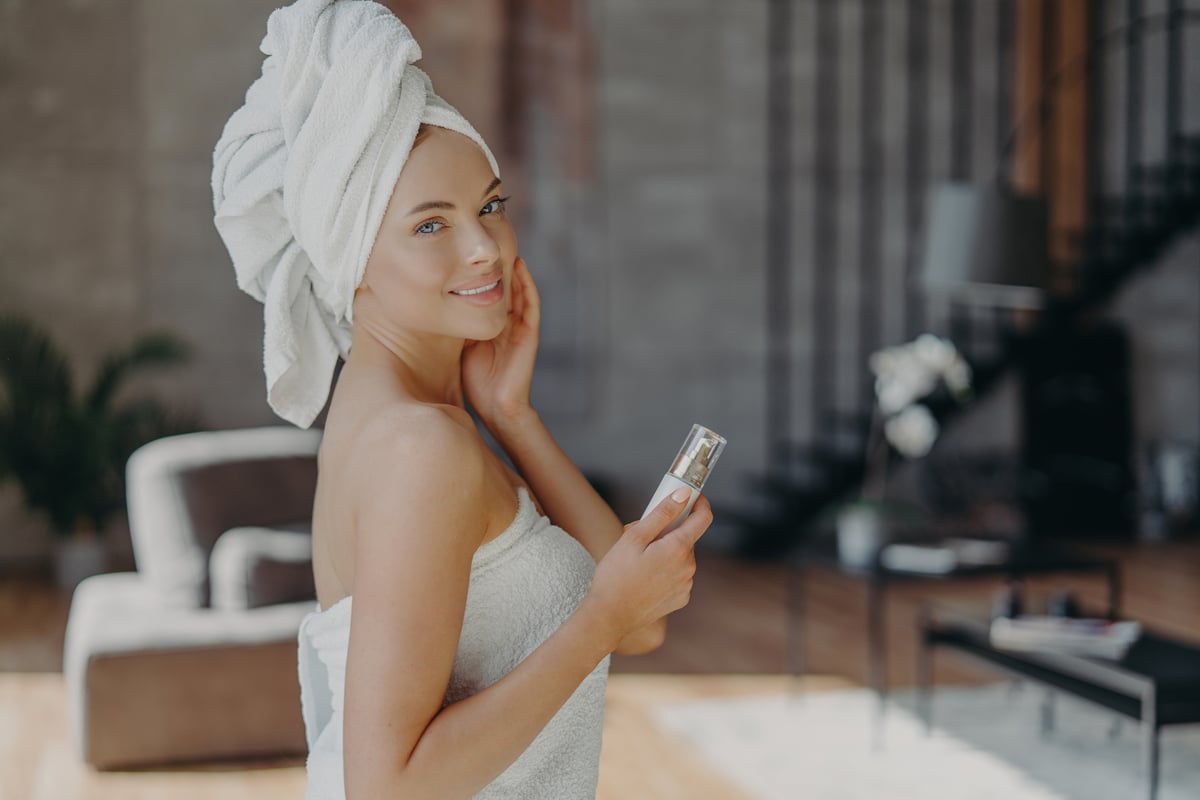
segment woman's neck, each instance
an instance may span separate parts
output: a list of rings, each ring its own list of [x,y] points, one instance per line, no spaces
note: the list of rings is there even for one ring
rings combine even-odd
[[[384,371],[395,381],[398,388],[412,399],[421,402],[447,404],[465,408],[461,377],[461,360],[465,340],[431,334],[419,334],[408,332],[384,332],[375,330],[369,325],[356,325],[351,350],[346,360],[346,368]]]

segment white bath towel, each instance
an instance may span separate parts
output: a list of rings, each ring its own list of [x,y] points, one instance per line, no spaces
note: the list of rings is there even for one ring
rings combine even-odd
[[[428,76],[414,65],[422,53],[406,26],[386,7],[371,0],[300,0],[272,13],[260,48],[265,55],[261,75],[248,89],[244,103],[227,122],[215,149],[212,185],[216,227],[232,257],[238,287],[264,304],[264,366],[268,403],[277,414],[301,428],[308,428],[326,403],[337,357],[347,357],[352,340],[353,300],[388,201],[422,122],[466,134],[480,146],[498,178],[500,172],[487,145],[464,117],[434,93]]]
[[[538,512],[527,489],[519,487],[517,513],[506,530],[477,549],[473,558],[462,629],[443,705],[456,702],[487,688],[519,665],[573,613],[589,589],[596,565],[581,544]],[[516,761],[474,796],[475,800],[594,800],[598,780],[609,657],[602,659]],[[302,712],[309,752],[306,761],[306,800],[344,800],[343,728],[346,672],[354,596],[347,596],[322,611],[317,604],[301,623],[298,634],[298,666]]]

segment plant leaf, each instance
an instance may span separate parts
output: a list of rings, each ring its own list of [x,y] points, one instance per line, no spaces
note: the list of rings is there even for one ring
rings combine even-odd
[[[129,350],[109,355],[104,361],[84,402],[84,406],[94,412],[99,412],[109,407],[113,398],[123,381],[136,372],[157,366],[167,366],[185,362],[190,358],[191,351],[186,342],[166,332],[156,332],[140,337]]]
[[[28,417],[50,417],[70,407],[74,401],[69,363],[65,355],[48,336],[26,318],[7,315],[0,318],[0,385],[7,400],[7,407],[14,423],[19,425],[28,422]]]
[[[172,411],[155,400],[141,399],[114,410],[111,402],[122,381],[137,370],[180,362],[188,356],[187,344],[164,332],[142,336],[128,351],[107,357],[84,404],[74,402],[68,361],[45,334],[24,318],[0,317],[0,451],[0,478],[13,478],[20,484],[28,507],[46,512],[56,533],[69,534],[82,522],[89,521],[101,530],[107,519],[123,509],[125,500],[125,468],[129,455],[143,444],[161,436],[200,429],[202,423],[191,413]]]

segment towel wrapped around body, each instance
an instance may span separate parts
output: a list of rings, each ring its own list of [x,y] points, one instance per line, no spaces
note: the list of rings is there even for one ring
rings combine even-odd
[[[478,549],[473,558],[463,626],[443,706],[485,689],[517,666],[577,608],[590,586],[595,564],[587,552],[573,537],[538,513],[525,487],[519,488],[517,516],[504,532]],[[598,776],[609,657],[597,665],[519,758],[475,796],[476,800],[594,800]],[[345,800],[342,750],[344,690],[353,596],[347,596],[325,610],[315,609],[302,621],[298,636],[302,712],[308,744],[306,800]]]

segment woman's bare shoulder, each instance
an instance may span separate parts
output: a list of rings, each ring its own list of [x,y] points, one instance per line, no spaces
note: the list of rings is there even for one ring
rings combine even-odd
[[[470,432],[436,409],[404,410],[390,423],[384,418],[363,427],[357,453],[353,455],[351,501],[353,525],[354,592],[362,602],[375,607],[413,599],[391,584],[412,565],[419,565],[443,577],[468,572],[472,555],[487,534],[489,518],[485,460]]]
[[[477,475],[481,476],[485,464],[478,435],[449,411],[432,405],[398,403],[377,412],[357,429],[344,445],[344,463],[360,485],[372,486],[382,482],[391,487],[412,486],[418,492],[428,491],[433,485],[453,479],[468,481]]]
[[[399,403],[376,409],[367,419],[331,419],[320,448],[317,497],[314,507],[314,544],[318,538],[318,519],[330,533],[323,549],[314,548],[316,564],[325,552],[335,561],[336,587],[326,580],[324,595],[331,598],[360,593],[363,546],[370,554],[370,561],[389,561],[391,549],[406,547],[405,535],[449,528],[461,532],[463,546],[471,546],[474,539],[484,533],[477,521],[485,518],[484,463],[479,446],[471,441],[479,436],[456,422],[453,416],[435,407]]]
[[[467,455],[477,449],[473,434],[449,409],[427,404],[396,403],[384,407],[372,414],[370,419],[358,424],[343,441],[343,450],[358,464],[424,453],[430,449],[440,451],[447,448],[458,455]]]

